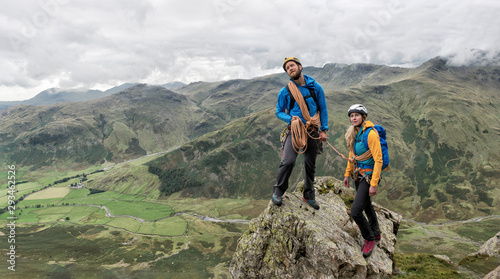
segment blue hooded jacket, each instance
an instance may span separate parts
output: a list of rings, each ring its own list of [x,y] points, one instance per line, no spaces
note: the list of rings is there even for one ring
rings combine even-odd
[[[301,93],[303,97],[310,95],[309,88],[313,88],[316,94],[320,108],[320,119],[321,123],[320,128],[321,131],[328,130],[328,115],[325,97],[324,92],[320,84],[319,84],[311,77],[307,75],[303,75],[306,83],[304,86],[301,86],[292,80],[297,86]],[[289,108],[290,100],[290,96],[285,86],[279,93],[277,101],[276,112],[276,116],[281,120],[287,123],[287,124],[291,124],[292,116],[299,116],[303,123],[306,123],[299,106],[297,102],[288,114],[284,111]],[[316,114],[317,110],[317,105],[313,98],[307,98],[304,100],[308,103],[310,117],[312,117]]]

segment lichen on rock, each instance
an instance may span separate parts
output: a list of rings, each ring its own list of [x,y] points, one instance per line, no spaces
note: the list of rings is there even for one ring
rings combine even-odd
[[[384,278],[392,275],[394,247],[396,243],[396,236],[402,217],[396,213],[374,204],[382,234],[382,240],[374,250],[371,256],[365,259],[361,251],[364,241],[356,224],[350,216],[350,204],[354,198],[355,193],[352,188],[345,188],[340,181],[332,177],[317,177],[315,183],[316,193],[316,200],[321,207],[321,210],[314,210],[302,200],[301,186],[297,187],[297,191],[286,193],[283,197],[283,204],[279,207],[270,202],[269,206],[259,216],[251,221],[247,232],[242,235],[238,243],[237,249],[231,261],[230,272],[233,278]]]

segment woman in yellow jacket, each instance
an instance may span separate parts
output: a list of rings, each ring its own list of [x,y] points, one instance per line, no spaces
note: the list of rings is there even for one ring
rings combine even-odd
[[[374,127],[373,123],[367,120],[367,110],[362,104],[355,104],[349,108],[348,113],[351,124],[345,136],[348,148],[350,151],[349,158],[355,158],[357,162],[348,162],[343,183],[345,187],[349,187],[349,177],[353,176],[355,181],[356,195],[351,210],[351,215],[358,226],[365,241],[362,251],[365,258],[371,255],[376,242],[380,241],[381,235],[376,213],[372,205],[370,197],[376,195],[383,163],[381,146],[379,136],[375,129],[370,129],[367,139],[369,150],[372,156],[365,156],[367,151],[363,142],[363,135],[369,127]],[[368,218],[368,222],[363,214],[363,210]]]

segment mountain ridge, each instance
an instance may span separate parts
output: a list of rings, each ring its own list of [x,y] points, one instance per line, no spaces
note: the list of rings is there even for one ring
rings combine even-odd
[[[126,83],[110,88],[104,91],[93,89],[86,89],[82,88],[78,89],[49,88],[39,93],[30,99],[21,101],[0,101],[0,110],[19,105],[50,105],[59,103],[88,101],[106,97],[127,89],[137,85],[140,83]],[[168,90],[172,90],[183,86],[186,84],[179,82],[172,82],[160,85]]]

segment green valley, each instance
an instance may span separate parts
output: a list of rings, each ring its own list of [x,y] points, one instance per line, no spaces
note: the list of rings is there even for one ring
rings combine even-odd
[[[22,193],[31,190],[23,199],[16,204],[16,241],[19,245],[16,251],[19,256],[17,263],[18,270],[13,278],[32,277],[34,273],[43,276],[68,276],[74,274],[88,278],[97,278],[122,275],[154,277],[165,274],[165,267],[173,268],[170,272],[181,278],[213,274],[228,274],[227,266],[240,234],[246,230],[249,219],[257,216],[268,201],[245,199],[186,199],[173,195],[165,199],[158,199],[158,193],[152,194],[147,192],[128,194],[112,190],[94,192],[92,187],[106,178],[121,177],[124,173],[131,172],[141,177],[148,176],[153,180],[155,176],[147,173],[147,166],[142,164],[155,157],[148,157],[112,167],[103,172],[96,172],[91,169],[82,170],[79,177],[86,173],[86,187],[78,189],[69,187],[79,178],[70,179],[50,186],[24,187]],[[147,179],[136,179],[136,187],[147,190],[150,183]],[[125,181],[119,181],[113,184],[123,187],[128,183]],[[11,215],[5,211],[0,217],[5,220]],[[200,260],[193,270],[193,257]],[[0,274],[8,271],[2,262]],[[24,185],[37,183],[20,183],[19,188]],[[21,170],[19,178],[26,176]],[[0,239],[7,236],[2,232]],[[208,217],[213,221],[203,221]],[[1,206],[8,205],[6,201]]]

